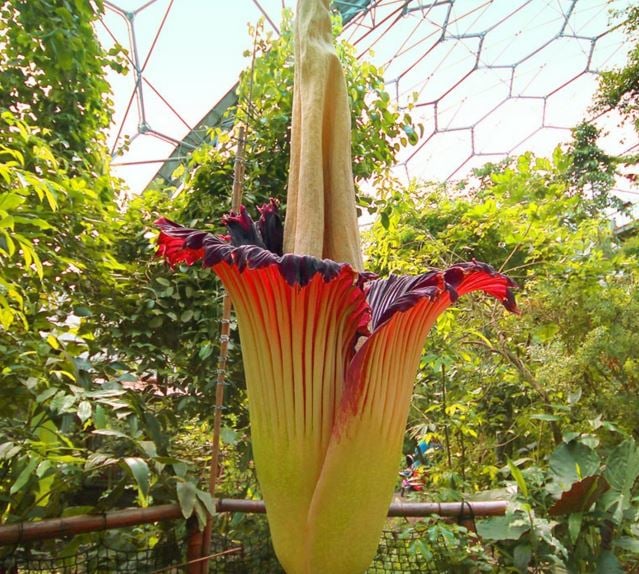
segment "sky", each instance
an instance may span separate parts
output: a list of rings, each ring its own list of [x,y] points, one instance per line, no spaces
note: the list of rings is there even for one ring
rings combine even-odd
[[[406,176],[438,180],[463,177],[473,167],[530,149],[546,155],[559,143],[569,140],[571,128],[585,117],[597,84],[597,71],[623,65],[628,46],[620,30],[612,30],[611,8],[624,9],[627,0],[414,0],[374,0],[377,8],[345,29],[344,36],[355,45],[358,54],[384,68],[388,90],[402,106],[416,93],[418,105],[411,113],[424,127],[424,136],[417,147],[401,152],[398,170]],[[143,73],[144,118],[148,128],[160,136],[136,135],[141,115],[134,101],[123,125],[122,120],[134,86],[133,73],[124,78],[110,73],[116,112],[110,143],[127,135],[134,138],[127,151],[113,160],[116,174],[123,178],[135,194],[145,188],[175,145],[169,140],[179,140],[224,96],[237,80],[239,71],[250,64],[244,53],[252,47],[247,25],[266,14],[277,28],[283,5],[292,6],[294,0],[109,0],[103,21],[96,27],[104,46],[113,46],[113,36],[132,52],[125,19],[116,10],[136,11],[133,21],[140,63],[145,61],[160,26],[161,30]],[[609,133],[603,141],[612,153],[629,150],[637,143],[634,131],[619,133],[613,117],[604,124]],[[621,180],[622,192],[636,201],[639,196]]]
[[[166,20],[144,71],[144,76],[151,86],[144,82],[142,86],[146,122],[151,129],[178,140],[182,139],[189,131],[237,81],[239,71],[249,62],[242,54],[252,47],[246,24],[256,22],[261,15],[258,6],[250,0],[160,0],[151,3],[135,0],[115,0],[107,5],[104,17],[97,25],[98,36],[106,47],[114,45],[110,33],[131,52],[126,20],[111,8],[109,4],[130,12],[141,9],[133,18],[139,61],[143,64],[148,54],[157,31],[170,5]],[[172,152],[173,145],[153,136],[137,136],[126,155],[113,159],[117,175],[123,177],[133,191],[141,191],[160,167],[160,163],[121,165],[131,162],[162,160]],[[135,85],[132,73],[124,77],[111,72],[108,77],[113,90],[116,112],[109,142],[112,146],[122,123],[129,99]],[[141,120],[137,106],[134,101],[121,135],[134,135]],[[282,7],[282,0],[260,0],[259,4],[278,22]],[[180,116],[176,115],[156,93],[154,88]]]

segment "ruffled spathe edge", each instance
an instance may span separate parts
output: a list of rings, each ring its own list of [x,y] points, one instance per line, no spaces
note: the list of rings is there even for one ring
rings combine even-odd
[[[291,254],[279,255],[257,244],[244,243],[237,245],[230,243],[224,238],[207,232],[186,228],[165,218],[160,218],[155,223],[160,230],[157,255],[164,257],[171,266],[183,263],[192,265],[200,261],[204,267],[212,267],[222,262],[237,266],[240,272],[247,268],[258,269],[272,265],[276,266],[282,276],[289,285],[298,285],[304,288],[316,274],[320,274],[327,282],[337,277],[342,269],[351,269],[354,281],[358,281],[360,275],[347,264],[342,264],[329,260],[322,260],[307,256]],[[231,241],[235,237],[232,232]]]
[[[364,290],[371,312],[370,330],[374,331],[398,312],[406,311],[424,298],[435,298],[445,290],[449,293],[451,301],[455,302],[459,296],[458,288],[469,275],[481,272],[482,276],[491,278],[483,290],[497,299],[510,311],[518,313],[513,291],[516,286],[513,281],[484,263],[476,261],[456,264],[444,271],[434,269],[417,276],[404,276],[392,275],[384,279],[378,279],[374,273],[358,273],[349,264],[297,254],[281,254],[282,224],[276,199],[259,208],[260,217],[256,226],[243,205],[238,214],[232,213],[222,219],[229,232],[228,236],[218,236],[209,232],[186,228],[166,218],[160,218],[155,223],[160,230],[157,255],[164,257],[172,267],[182,263],[192,265],[200,261],[204,267],[213,267],[221,262],[236,266],[241,273],[247,268],[258,269],[274,265],[288,285],[306,286],[317,273],[328,283],[343,272],[351,274],[354,283]]]

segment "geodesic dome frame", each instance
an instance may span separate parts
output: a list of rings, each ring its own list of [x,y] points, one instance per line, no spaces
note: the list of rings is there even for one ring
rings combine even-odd
[[[557,144],[568,142],[572,128],[585,119],[594,120],[607,132],[600,145],[610,154],[635,152],[639,144],[633,129],[619,128],[617,118],[610,114],[595,119],[588,109],[597,86],[599,72],[624,65],[628,46],[622,29],[624,9],[631,3],[627,0],[415,0],[336,0],[333,5],[345,21],[343,37],[355,46],[358,56],[383,67],[390,93],[401,108],[414,100],[413,119],[424,126],[424,134],[417,145],[402,151],[396,173],[402,177],[451,182],[466,177],[475,167],[527,151],[547,156]],[[107,19],[109,13],[127,22],[128,39],[118,39],[129,47],[131,70],[130,98],[111,135],[114,155],[121,145],[150,138],[166,142],[167,151],[158,157],[139,157],[132,161],[125,155],[114,158],[114,166],[146,166],[149,179],[154,175],[168,180],[177,165],[206,138],[207,127],[219,124],[226,109],[235,102],[234,86],[196,123],[185,120],[184,101],[173,101],[157,87],[148,66],[163,55],[157,49],[181,6],[172,0],[150,0],[127,12],[116,0],[104,2],[108,10],[101,22],[113,41],[118,40]],[[294,0],[246,0],[246,19],[264,17],[268,26],[277,34],[280,9],[294,6]],[[135,33],[143,15],[156,8],[155,29],[144,48]],[[164,115],[173,118],[171,127],[155,127],[162,119],[146,111],[146,100],[153,97],[164,106]],[[625,200],[635,203],[639,197],[629,181],[619,179],[616,192]]]

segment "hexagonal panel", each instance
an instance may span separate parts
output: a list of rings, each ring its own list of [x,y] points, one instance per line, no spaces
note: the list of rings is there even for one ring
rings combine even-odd
[[[631,47],[621,30],[615,30],[597,39],[591,57],[589,68],[592,72],[597,72],[623,66],[627,60],[628,53]]]
[[[536,155],[541,156],[550,156],[557,145],[567,142],[571,139],[571,130],[567,128],[566,129],[556,128],[540,128],[526,138],[516,146],[509,150],[509,155],[519,155],[527,151],[533,150]]]
[[[403,90],[419,92],[420,101],[427,102],[435,101],[459,83],[471,72],[475,65],[478,39],[468,41],[448,40],[440,43],[411,66],[401,77]]]
[[[558,7],[547,2],[538,2],[534,1],[525,3],[486,34],[485,40],[480,59],[483,65],[514,65],[545,45],[554,37],[559,34],[565,21],[563,13]]]
[[[384,65],[397,56],[402,54],[416,44],[421,44],[421,53],[425,52],[429,47],[437,43],[441,38],[448,14],[449,2],[435,6],[427,10],[409,12],[405,3],[392,2],[377,2],[374,9],[368,13],[359,27],[360,31],[359,37],[351,36],[350,40],[356,47],[359,54],[364,54],[378,65]],[[344,37],[349,38],[348,31]]]
[[[173,145],[150,136],[140,135],[134,139],[130,145],[125,157],[115,157],[113,160],[113,165],[118,177],[122,177],[127,183],[130,188],[135,192],[143,187],[154,175],[158,169],[158,163],[148,163],[148,159],[160,159],[169,155],[173,149]]]
[[[405,18],[396,24],[397,29],[393,28],[391,34],[396,38],[396,42],[386,41],[377,43],[374,47],[374,53],[370,59],[383,67],[386,78],[390,80],[398,78],[407,70],[406,62],[414,62],[424,55],[430,52],[441,40],[443,32],[442,27],[437,23],[425,20],[415,20],[415,18]]]
[[[475,153],[507,153],[528,136],[535,132],[541,124],[543,109],[543,99],[509,99],[475,127]]]
[[[504,21],[515,16],[522,8],[521,3],[496,1],[482,2],[475,0],[455,0],[452,7],[448,28],[451,34],[485,33],[500,25]],[[545,0],[534,0],[525,4],[537,4],[541,7],[558,15],[566,12],[573,0],[556,0],[552,2]],[[530,6],[531,10],[537,10],[536,6]]]
[[[502,68],[485,68],[476,70],[459,84],[456,88],[438,102],[438,128],[441,130],[465,127],[471,127],[508,98],[510,89],[511,70]]]
[[[478,2],[475,0],[456,0],[453,4],[450,16],[448,29],[450,34],[463,35],[477,33],[483,33],[498,25],[507,15],[516,11],[517,6],[500,6],[498,2]]]
[[[585,114],[594,85],[592,72],[624,65],[628,45],[621,29],[611,29],[620,21],[609,17],[609,10],[624,10],[633,0],[373,0],[345,27],[343,36],[354,44],[359,56],[385,66],[389,92],[397,104],[405,106],[412,91],[420,93],[419,106],[410,114],[426,128],[420,147],[403,151],[410,174],[428,177],[461,177],[473,167],[500,158],[505,151],[552,149]],[[193,34],[194,30],[213,25],[210,18],[201,19],[201,10],[190,11],[175,4],[144,74],[185,119],[193,124],[216,103],[213,87],[231,87],[239,69],[250,63],[245,59],[230,63],[235,44],[224,36],[222,52],[215,42],[221,40],[221,34]],[[134,105],[125,122],[123,112],[134,84],[131,75],[125,80],[112,76],[117,102],[116,127],[111,134],[112,140],[122,126],[124,135],[136,135],[139,118]],[[150,127],[179,139],[183,126],[148,89],[144,89]],[[156,33],[167,0],[157,0],[136,18],[138,44],[144,55]],[[599,142],[609,153],[623,151],[638,141],[635,132],[616,129],[616,119],[607,118],[600,124],[611,133]],[[256,19],[260,10],[250,1],[244,8],[223,13],[224,30],[248,41],[243,22]],[[139,148],[148,149],[147,157],[157,160],[162,152],[152,137],[139,136],[131,147],[127,160],[144,160]],[[277,25],[282,6],[294,7],[297,0],[260,0],[259,5]],[[126,44],[126,33],[121,20],[108,8],[104,18],[120,41]],[[191,50],[186,68],[180,51],[202,36],[209,38],[210,50]],[[147,0],[113,0],[124,9],[134,10],[146,4]],[[201,6],[214,11],[217,3],[203,2]],[[181,48],[167,55],[167,43]],[[510,96],[534,96],[507,102]],[[224,56],[211,61],[211,53]],[[594,45],[589,63],[586,55]],[[188,30],[190,37],[178,36]],[[156,118],[158,108],[165,112]]]
[[[608,22],[610,15],[610,9],[608,6],[591,2],[575,2],[574,8],[566,23],[564,34],[569,35],[585,37],[596,37],[604,33],[608,27]]]
[[[435,118],[436,110],[435,104],[429,104],[427,105],[421,105],[413,110],[410,114],[414,122],[423,126],[424,134],[420,141],[425,141],[438,131]]]
[[[481,167],[490,162],[493,163],[497,163],[506,157],[505,154],[484,154],[480,155],[476,154],[463,161],[458,167],[455,172],[451,174],[451,178],[456,180],[470,177],[473,170]]]
[[[637,143],[637,137],[631,122],[625,122],[619,113],[613,110],[601,116],[597,119],[596,124],[602,131],[597,144],[612,155],[617,155],[625,153]]]
[[[459,130],[435,134],[427,143],[409,159],[411,176],[428,180],[446,180],[459,168],[459,158],[471,157],[472,153],[471,130]]]
[[[597,86],[598,81],[596,76],[588,73],[580,76],[559,90],[550,95],[546,101],[546,108],[543,122],[545,126],[552,127],[569,128],[573,127],[582,121],[586,115],[586,111],[591,102]]]
[[[573,38],[558,38],[536,53],[525,59],[521,64],[517,65],[515,70],[512,89],[512,95],[516,97],[525,96],[544,96],[559,88],[572,78],[576,77],[587,69],[588,57],[590,50],[590,41]]]

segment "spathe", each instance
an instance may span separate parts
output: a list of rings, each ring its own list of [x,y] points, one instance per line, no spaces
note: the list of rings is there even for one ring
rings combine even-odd
[[[507,308],[516,312],[511,281],[485,264],[474,262],[457,265],[445,271],[434,270],[418,276],[377,279],[372,275],[355,271],[350,265],[293,254],[279,255],[248,242],[248,237],[263,245],[265,240],[244,210],[240,213],[244,223],[230,234],[236,245],[209,233],[186,229],[165,219],[157,221],[161,231],[158,251],[170,264],[202,262],[219,276],[234,302],[241,339],[248,394],[253,449],[258,477],[264,497],[275,550],[287,573],[350,573],[363,572],[373,558],[393,490],[415,375],[426,336],[437,317],[461,295],[478,289],[500,300]],[[233,226],[237,215],[225,220]]]

